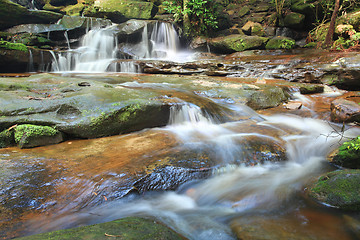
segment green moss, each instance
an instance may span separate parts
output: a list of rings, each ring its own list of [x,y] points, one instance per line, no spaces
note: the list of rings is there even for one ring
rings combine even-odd
[[[10,49],[11,50],[28,51],[28,47],[27,49],[26,45],[19,43],[13,43],[6,41],[0,41],[0,48]]]
[[[282,37],[278,36],[273,38],[268,41],[265,48],[268,49],[292,49],[295,45],[295,40],[291,39],[292,38]]]
[[[340,166],[348,168],[360,168],[360,136],[358,136],[358,137],[342,144],[339,148],[338,150],[339,150],[337,154],[333,157],[332,162]]]
[[[10,84],[0,83],[0,90],[7,91],[21,90],[25,90],[27,91],[31,89],[30,87],[23,84]]]
[[[324,91],[324,87],[323,85],[311,84],[304,84],[300,86],[300,93],[303,94],[309,94],[322,93]]]
[[[331,172],[320,177],[318,181],[309,189],[309,195],[314,198],[326,204],[346,210],[360,210],[360,170],[344,170],[338,171]]]
[[[119,115],[118,120],[122,122],[126,122],[129,121],[129,118],[135,116],[136,116],[136,112],[141,109],[141,105],[139,104],[133,104],[127,107],[126,107],[123,113]]]
[[[305,48],[316,48],[317,47],[317,43],[315,42],[311,42],[307,43],[304,47]]]
[[[137,240],[141,240],[154,239],[152,240],[171,239],[178,240],[183,239],[180,235],[161,224],[149,219],[145,219],[134,217],[130,217],[110,222],[70,229],[56,231],[54,232],[40,234],[32,236],[28,236],[20,239],[25,240],[30,240],[61,239],[65,240],[76,239],[99,240],[120,239]]]
[[[54,136],[58,134],[59,133],[55,128],[47,126],[42,126],[27,124],[16,126],[14,138],[15,136],[15,142],[18,143],[25,141],[26,144],[28,141],[23,139],[27,139],[31,137],[48,136]]]
[[[10,146],[14,144],[14,131],[12,130],[5,130],[0,133],[0,148],[2,148]]]

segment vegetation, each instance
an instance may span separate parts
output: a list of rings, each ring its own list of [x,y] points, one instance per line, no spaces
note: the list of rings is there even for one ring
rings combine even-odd
[[[3,48],[13,50],[27,51],[29,49],[26,46],[26,45],[19,43],[13,43],[6,41],[0,41],[0,48]]]
[[[170,0],[164,2],[165,6],[166,6],[165,10],[170,13],[174,14],[175,21],[183,24],[185,33],[187,35],[199,36],[200,35],[208,35],[210,30],[216,29],[218,26],[218,20],[217,22],[218,15],[216,9],[217,4],[215,1],[201,0]]]
[[[348,168],[360,168],[360,136],[358,136],[358,137],[342,144],[339,148],[337,155],[333,158],[332,162],[340,166]]]

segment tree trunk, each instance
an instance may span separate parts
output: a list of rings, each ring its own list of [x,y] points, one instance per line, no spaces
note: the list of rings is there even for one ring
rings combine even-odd
[[[335,4],[334,11],[333,11],[329,27],[327,34],[325,38],[324,45],[324,47],[328,47],[332,44],[333,40],[333,37],[335,29],[335,24],[338,13],[340,6],[340,0],[335,0]]]
[[[185,35],[189,36],[191,33],[191,27],[190,22],[189,15],[185,13],[184,16],[183,17],[183,23]],[[189,0],[183,0],[183,7],[184,13],[188,7],[187,7]]]

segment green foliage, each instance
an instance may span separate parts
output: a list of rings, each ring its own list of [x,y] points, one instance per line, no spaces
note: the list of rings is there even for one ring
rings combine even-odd
[[[42,136],[54,136],[59,133],[58,132],[56,129],[48,126],[40,126],[28,124],[24,124],[16,127],[15,134],[15,142],[18,143],[22,141],[23,137]]]
[[[217,6],[216,1],[200,0],[185,0],[185,7],[184,4],[184,0],[170,0],[164,2],[165,8],[166,11],[173,14],[176,22],[182,22],[185,26],[186,24],[184,19],[188,17],[191,28],[188,34],[197,35],[208,35],[209,31],[218,28],[218,20],[217,22],[218,15],[216,10]]]
[[[340,166],[341,166],[349,168],[360,168],[360,136],[357,137],[344,143],[339,147],[339,151],[335,157],[333,158],[332,162]]]
[[[3,48],[13,50],[27,51],[28,49],[24,44],[18,43],[13,43],[6,41],[0,41],[0,48]]]

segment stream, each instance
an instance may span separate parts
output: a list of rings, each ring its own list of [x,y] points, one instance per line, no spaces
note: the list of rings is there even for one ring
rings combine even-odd
[[[172,84],[161,80],[149,83],[146,78],[157,78],[157,75],[139,74],[138,61],[167,60],[179,57],[178,62],[192,61],[193,56],[178,50],[179,44],[171,25],[164,24],[150,29],[145,28],[143,35],[151,35],[130,47],[135,57],[131,58],[113,51],[120,48],[112,37],[111,26],[97,31],[90,30],[83,39],[82,46],[54,56],[53,70],[58,78],[79,77],[85,81],[97,78],[111,80],[131,75],[134,81],[121,83],[120,87],[130,89],[147,88],[171,93],[180,99],[171,108],[168,123],[165,127],[150,128],[137,132],[115,136],[85,140],[68,140],[59,144],[28,149],[10,148],[0,149],[0,210],[6,217],[0,221],[0,238],[7,239],[39,233],[105,222],[129,216],[153,217],[187,238],[196,240],[223,239],[307,239],[345,240],[357,239],[347,218],[360,219],[360,214],[342,211],[315,203],[307,198],[305,186],[313,181],[321,174],[335,169],[325,158],[343,142],[360,135],[360,129],[354,126],[337,124],[328,121],[328,103],[341,93],[336,90],[307,97],[296,92],[292,98],[303,103],[302,109],[291,114],[277,108],[255,111],[244,105],[211,97],[211,90],[197,97],[213,103],[216,108],[229,110],[239,117],[231,121],[224,121],[224,112],[207,112],[195,104],[187,101],[187,96],[193,94],[195,86],[191,89],[184,89],[177,83]],[[205,176],[183,181],[180,177],[185,168]],[[162,175],[153,169],[180,173],[178,179],[162,179]],[[138,184],[150,174],[155,174],[145,190],[141,190]],[[203,85],[208,82],[197,76],[187,76]],[[268,80],[268,84],[279,84],[279,80]],[[231,84],[225,77],[224,84]],[[173,166],[174,161],[180,166]]]

